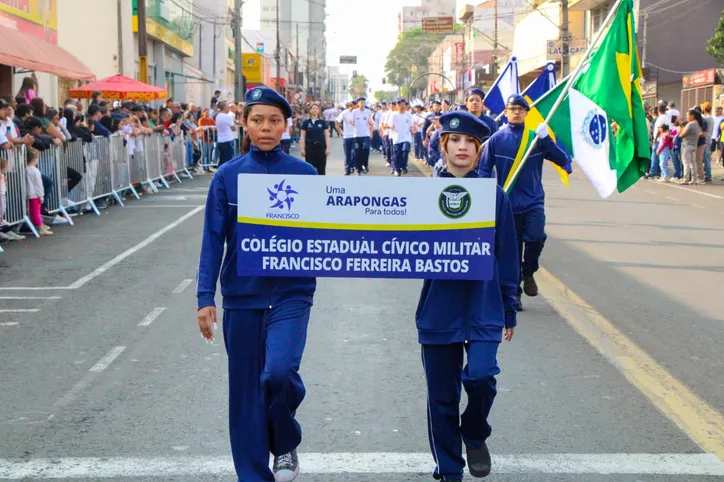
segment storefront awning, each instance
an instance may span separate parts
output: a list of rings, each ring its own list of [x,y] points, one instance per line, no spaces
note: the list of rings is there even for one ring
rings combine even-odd
[[[0,26],[0,63],[11,66],[53,74],[62,77],[80,80],[92,81],[96,78],[92,71],[74,56],[58,46],[51,44],[31,35],[8,28]]]

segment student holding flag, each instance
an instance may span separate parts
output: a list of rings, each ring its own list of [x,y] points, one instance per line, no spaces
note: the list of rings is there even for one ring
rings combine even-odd
[[[568,157],[549,136],[548,126],[542,122],[534,132],[526,128],[525,123],[530,107],[522,95],[512,95],[507,99],[505,113],[509,123],[492,135],[484,150],[478,171],[482,177],[492,177],[495,170],[499,186],[505,186],[516,171],[531,142],[537,135],[538,141],[533,151],[519,172],[509,193],[515,220],[523,286],[522,290],[518,286],[518,310],[522,312],[521,295],[523,291],[529,296],[537,296],[539,290],[533,275],[539,268],[539,260],[546,240],[544,203],[545,195],[542,183],[542,173],[544,158],[562,167],[569,163]]]

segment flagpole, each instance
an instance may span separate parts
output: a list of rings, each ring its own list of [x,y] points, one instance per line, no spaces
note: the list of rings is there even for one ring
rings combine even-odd
[[[582,60],[579,63],[576,68],[570,76],[563,90],[557,100],[552,107],[543,124],[547,126],[556,111],[567,95],[578,75],[585,65],[591,54],[612,21],[624,0],[617,0],[601,26],[596,36],[587,49]],[[513,175],[508,186],[503,186],[504,191],[509,192],[510,187],[515,181],[528,158],[536,146],[539,138],[536,136],[533,140]]]

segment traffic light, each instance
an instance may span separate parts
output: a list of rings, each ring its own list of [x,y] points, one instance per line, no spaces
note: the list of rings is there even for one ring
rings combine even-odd
[[[382,82],[383,85],[386,84],[386,78],[384,78],[383,77]]]

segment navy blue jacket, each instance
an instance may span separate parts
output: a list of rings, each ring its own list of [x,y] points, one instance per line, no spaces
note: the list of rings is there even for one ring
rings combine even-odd
[[[293,174],[316,175],[316,169],[308,163],[283,153],[278,145],[274,150],[265,152],[252,145],[250,152],[222,165],[215,174],[208,192],[201,252],[197,276],[197,288],[198,308],[215,305],[214,299],[219,272],[221,272],[221,288],[224,309],[267,309],[289,300],[301,300],[311,303],[316,289],[316,277],[242,277],[237,274],[237,192],[238,174]]]
[[[539,139],[535,148],[522,168],[510,194],[510,200],[514,214],[522,214],[535,209],[544,209],[545,194],[542,183],[542,177],[543,161],[547,159],[562,167],[566,166],[568,162],[568,157],[556,144],[550,136],[543,139]],[[522,124],[517,125],[507,124],[496,133],[492,135],[485,147],[479,165],[478,171],[482,177],[493,177],[495,169],[499,186],[503,186],[508,176],[521,143],[525,128]]]
[[[434,166],[441,157],[441,147],[440,145],[441,129],[437,129],[431,136],[429,140],[428,147],[428,165]]]
[[[501,342],[503,327],[511,328],[516,326],[517,304],[516,298],[520,275],[519,256],[516,239],[515,223],[508,197],[502,189],[498,186],[496,200],[496,226],[494,246],[494,265],[493,278],[488,281],[458,280],[425,280],[416,312],[416,320],[419,344],[443,345],[473,341]],[[454,177],[444,169],[439,176],[450,178]],[[480,176],[472,170],[465,178],[476,178]]]
[[[495,119],[485,114],[481,114],[480,119],[490,128],[491,136],[496,133],[499,129],[498,125]],[[487,139],[483,139],[484,142]]]

